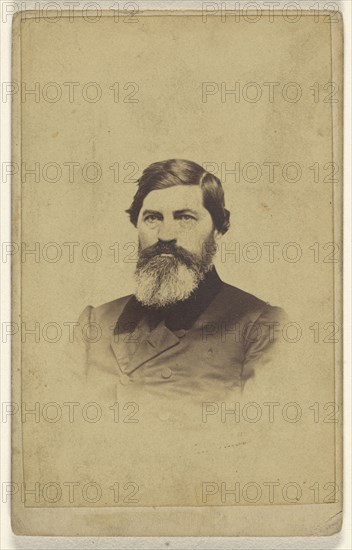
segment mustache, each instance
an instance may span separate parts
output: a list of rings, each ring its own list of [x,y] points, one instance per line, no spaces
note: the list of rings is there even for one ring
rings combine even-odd
[[[139,258],[137,264],[140,267],[144,266],[147,263],[152,259],[162,254],[171,254],[175,260],[180,262],[190,268],[196,263],[198,259],[196,255],[184,249],[183,247],[170,243],[157,242],[153,245],[145,249],[139,251]]]

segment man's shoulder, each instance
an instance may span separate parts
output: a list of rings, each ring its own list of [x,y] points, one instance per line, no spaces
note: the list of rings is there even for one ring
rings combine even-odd
[[[95,313],[100,316],[106,315],[107,313],[114,312],[122,311],[131,298],[135,295],[131,294],[113,300],[100,305],[94,308]]]
[[[105,303],[96,307],[91,306],[87,306],[81,315],[81,317],[88,317],[90,322],[104,323],[109,324],[113,321],[117,319],[121,314],[130,300],[134,295],[130,294]]]
[[[267,318],[270,320],[281,320],[285,317],[285,313],[283,309],[264,300],[248,292],[227,283],[223,283],[222,289],[219,295],[220,306],[223,310],[225,316],[248,317],[253,321],[260,318]]]

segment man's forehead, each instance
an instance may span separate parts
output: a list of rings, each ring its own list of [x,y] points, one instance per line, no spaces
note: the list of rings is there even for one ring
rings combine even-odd
[[[178,210],[190,208],[196,208],[200,210],[204,209],[203,202],[203,195],[200,186],[196,185],[178,185],[162,189],[152,190],[145,198],[143,204],[143,209],[156,209],[161,208],[174,210]]]

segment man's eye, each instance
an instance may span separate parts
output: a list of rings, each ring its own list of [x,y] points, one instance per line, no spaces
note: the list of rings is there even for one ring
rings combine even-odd
[[[185,214],[182,214],[178,216],[178,220],[179,219],[183,221],[190,222],[190,221],[194,221],[197,219],[194,216]]]
[[[159,220],[160,220],[160,218],[159,216],[150,214],[151,215],[147,215],[144,219],[145,222],[149,223],[153,223]]]

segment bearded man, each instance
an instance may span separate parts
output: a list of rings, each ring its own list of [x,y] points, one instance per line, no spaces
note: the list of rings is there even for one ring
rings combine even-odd
[[[117,393],[124,386],[167,396],[221,394],[243,387],[246,382],[266,360],[280,326],[281,309],[270,305],[254,296],[221,281],[213,264],[218,241],[229,228],[229,212],[225,207],[224,193],[220,180],[194,162],[174,159],[154,163],[147,167],[138,181],[138,188],[128,212],[131,221],[138,231],[139,251],[135,274],[136,294],[120,298],[96,308],[88,306],[80,317],[80,326],[91,327],[91,331],[85,331],[86,377],[99,387],[104,377],[109,387],[117,387]]]

